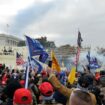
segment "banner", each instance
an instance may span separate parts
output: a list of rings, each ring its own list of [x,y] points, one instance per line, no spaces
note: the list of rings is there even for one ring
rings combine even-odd
[[[52,69],[57,71],[60,72],[61,71],[60,66],[55,55],[54,51],[51,51],[51,55],[52,65]]]
[[[31,38],[27,36],[24,37],[26,37],[26,41],[28,48],[30,56],[31,57],[39,55],[39,60],[44,63],[48,57],[48,55],[44,48],[39,41]]]
[[[68,82],[71,84],[73,84],[75,80],[76,70],[75,66],[74,68],[73,66],[68,77]]]

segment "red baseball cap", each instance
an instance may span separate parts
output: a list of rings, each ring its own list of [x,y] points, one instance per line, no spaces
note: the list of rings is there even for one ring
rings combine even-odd
[[[22,88],[18,89],[17,89],[14,94],[13,101],[14,103],[19,104],[28,104],[32,103],[32,94],[31,93],[28,89]]]
[[[44,70],[41,72],[42,76],[47,76],[47,72]]]
[[[2,81],[2,85],[6,85],[6,81]]]
[[[53,89],[52,85],[48,82],[43,82],[43,83],[39,85],[39,89],[42,95],[49,97],[50,96],[53,94]]]
[[[21,86],[24,86],[25,84],[25,80],[20,80],[19,82]]]

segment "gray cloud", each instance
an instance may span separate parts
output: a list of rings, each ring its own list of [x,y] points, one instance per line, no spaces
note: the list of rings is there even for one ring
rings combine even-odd
[[[10,4],[15,0],[0,0],[0,5],[9,4]]]
[[[76,41],[78,33],[78,28],[80,29],[83,39],[84,39],[83,43],[84,47],[86,45],[99,46],[105,46],[104,41],[105,43],[104,33],[105,33],[104,29],[105,25],[105,8],[104,3],[105,5],[105,0],[53,0],[52,2],[44,3],[34,4],[26,9],[24,10],[19,11],[19,12],[16,16],[11,19],[12,21],[11,31],[10,32],[14,34],[22,35],[24,32],[32,37],[41,36],[47,36],[49,40],[53,40],[56,42],[56,46],[57,45],[69,44],[76,45]]]
[[[14,33],[23,34],[20,32],[24,32],[22,31],[34,22],[35,23],[36,23],[40,21],[41,21],[41,20],[53,6],[53,4],[51,3],[36,3],[27,8],[18,12],[18,14],[13,18],[11,26],[11,32]],[[32,27],[34,27],[33,25]]]

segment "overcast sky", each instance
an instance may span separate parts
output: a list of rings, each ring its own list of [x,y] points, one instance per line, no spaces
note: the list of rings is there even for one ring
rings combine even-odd
[[[37,38],[43,36],[47,36],[48,40],[55,41],[55,44],[58,46],[65,44],[77,45],[76,44],[78,32],[78,28],[80,30],[83,40],[84,40],[82,44],[84,46],[96,46],[105,47],[105,0],[0,0],[0,33],[6,33],[23,38],[24,33],[25,34],[31,36],[29,37]],[[9,25],[7,28],[7,24]]]

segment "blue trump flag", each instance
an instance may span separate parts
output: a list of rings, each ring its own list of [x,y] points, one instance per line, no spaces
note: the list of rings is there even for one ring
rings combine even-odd
[[[39,59],[39,61],[45,63],[46,59],[48,58],[48,54],[46,52],[42,52],[42,54],[40,54]]]
[[[32,61],[38,66],[38,70],[37,73],[39,74],[41,72],[43,68],[41,63],[35,59],[31,58],[31,62]]]
[[[43,62],[44,64],[45,62],[48,57],[48,55],[44,48],[39,41],[31,38],[27,36],[26,37],[26,41],[28,46],[30,57],[36,56],[39,55],[39,61]]]
[[[89,61],[88,67],[91,69],[96,69],[101,67],[98,63],[98,61],[96,57],[91,57],[90,55],[90,51],[89,51],[86,57],[87,57],[88,63]]]

